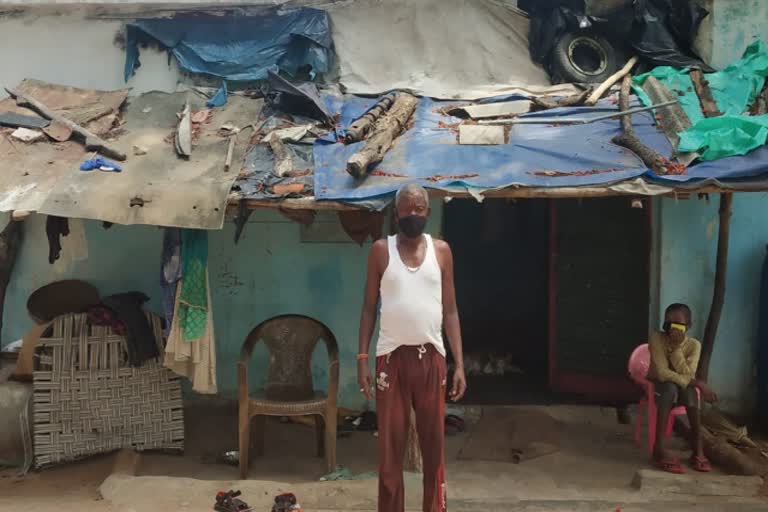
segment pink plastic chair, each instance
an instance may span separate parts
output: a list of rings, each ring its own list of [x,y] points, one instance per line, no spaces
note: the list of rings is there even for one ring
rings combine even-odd
[[[635,442],[641,446],[641,429],[644,412],[647,419],[648,427],[648,444],[649,452],[653,453],[656,436],[657,409],[655,401],[654,384],[646,379],[650,365],[650,353],[648,344],[642,344],[635,349],[629,358],[628,369],[630,377],[645,390],[645,395],[639,403],[635,427]],[[680,406],[672,409],[664,435],[667,437],[671,436],[675,417],[686,414],[685,407]]]

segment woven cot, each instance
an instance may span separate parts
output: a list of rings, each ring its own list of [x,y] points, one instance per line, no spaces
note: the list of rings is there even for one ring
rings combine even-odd
[[[184,423],[180,380],[155,360],[146,361],[140,368],[128,366],[125,337],[112,333],[111,328],[90,325],[85,314],[62,316],[53,321],[51,337],[41,338],[36,352],[39,357],[39,368],[33,374],[33,422],[35,466],[39,468],[125,448],[182,451],[184,446]],[[158,316],[147,313],[162,353],[162,325]]]

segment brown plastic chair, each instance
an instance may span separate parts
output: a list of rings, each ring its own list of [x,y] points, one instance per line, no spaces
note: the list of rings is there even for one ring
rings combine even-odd
[[[250,457],[251,421],[254,420],[254,452],[262,456],[264,448],[264,431],[266,416],[301,416],[312,415],[316,417],[318,457],[325,455],[329,472],[336,468],[337,393],[339,382],[339,368],[338,345],[335,337],[328,327],[316,320],[302,315],[282,315],[266,320],[251,331],[242,347],[238,368],[239,404],[239,462],[241,479],[247,478]],[[265,388],[253,394],[249,393],[248,378],[248,367],[254,347],[259,340],[264,340],[270,358]],[[329,362],[329,382],[327,395],[313,389],[311,367],[312,354],[319,339],[325,340]]]

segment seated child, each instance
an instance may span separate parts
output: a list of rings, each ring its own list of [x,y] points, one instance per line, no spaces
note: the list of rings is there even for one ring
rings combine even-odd
[[[712,401],[716,399],[715,395],[704,382],[698,381],[696,377],[701,349],[701,345],[699,341],[686,335],[692,324],[690,307],[677,303],[669,306],[665,312],[663,330],[652,334],[649,343],[651,363],[647,379],[654,383],[657,409],[657,433],[654,450],[654,458],[657,464],[662,470],[673,473],[684,473],[683,466],[666,452],[664,435],[670,412],[674,407],[685,406],[692,432],[691,446],[693,453],[690,463],[694,470],[702,472],[711,472],[711,465],[704,455],[701,434],[700,402],[697,392],[697,387],[706,400]]]

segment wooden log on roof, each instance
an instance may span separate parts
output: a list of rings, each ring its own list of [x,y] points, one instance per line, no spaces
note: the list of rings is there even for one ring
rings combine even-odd
[[[713,117],[717,117],[722,115],[713,96],[708,82],[704,76],[701,69],[692,69],[689,75],[694,85],[695,90],[700,101],[704,115],[708,118]]]
[[[538,97],[531,98],[531,111],[536,111],[545,110],[562,107],[567,107],[583,105],[591,92],[590,90],[586,90],[586,91],[554,100],[543,97]]]
[[[613,142],[632,151],[642,159],[646,166],[652,170],[656,174],[663,175],[668,173],[668,162],[657,152],[643,143],[637,136],[632,125],[631,115],[621,116],[622,134],[614,138]],[[620,111],[624,111],[629,110],[629,100],[632,78],[629,74],[624,76],[620,94],[619,107]]]
[[[370,166],[381,161],[396,139],[406,128],[408,122],[415,110],[417,103],[417,98],[409,93],[399,92],[389,111],[379,119],[362,149],[350,157],[347,163],[347,172],[355,178],[362,178],[367,172]]]
[[[395,101],[395,94],[388,94],[382,98],[370,109],[360,117],[351,123],[345,134],[345,143],[349,144],[362,141],[375,125],[376,121],[390,109]]]
[[[7,93],[16,100],[17,105],[35,111],[46,119],[60,123],[71,129],[73,133],[78,134],[84,141],[86,149],[90,151],[97,151],[106,157],[121,161],[127,160],[126,154],[83,127],[63,116],[55,112],[44,104],[30,96],[14,90],[5,88]]]

